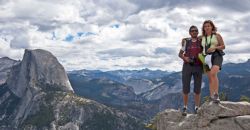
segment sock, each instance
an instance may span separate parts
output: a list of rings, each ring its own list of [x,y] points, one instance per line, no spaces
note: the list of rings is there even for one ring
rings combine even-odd
[[[198,106],[195,106],[195,110],[199,108]]]
[[[184,105],[184,108],[187,108],[187,105]]]

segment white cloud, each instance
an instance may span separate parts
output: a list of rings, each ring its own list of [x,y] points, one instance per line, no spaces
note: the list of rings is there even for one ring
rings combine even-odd
[[[250,58],[250,49],[248,45],[250,33],[249,30],[250,15],[249,0],[243,0],[244,2],[229,0],[206,1],[200,0],[196,1],[174,0],[167,1],[163,0],[157,0],[153,1],[147,0],[124,0],[120,1],[110,0],[8,0],[0,0],[0,56],[8,56],[16,59],[20,59],[25,48],[33,49],[38,48],[49,50],[58,57],[67,70],[78,69],[139,69],[147,67],[153,69],[161,69],[173,71],[181,70],[181,66],[182,62],[177,55],[180,48],[180,40],[184,37],[189,37],[188,30],[191,25],[195,25],[200,29],[204,20],[209,19],[213,20],[218,28],[218,32],[223,36],[226,46],[224,63],[231,62],[241,62]],[[73,36],[72,40],[65,41],[67,36]]]
[[[31,20],[31,22],[40,22],[51,21],[50,25],[53,21],[57,21],[69,23],[80,22],[80,23],[85,21],[80,17],[79,8],[75,8],[75,6],[71,4],[67,4],[58,2],[42,1],[36,0],[16,0],[12,8],[16,18],[25,19]],[[40,21],[35,21],[38,20]]]
[[[8,39],[4,39],[2,36],[0,39],[0,57],[3,57],[8,56],[9,58],[16,59],[21,59],[23,52],[22,50],[18,49],[11,48],[9,43],[7,42],[9,41],[5,41]]]

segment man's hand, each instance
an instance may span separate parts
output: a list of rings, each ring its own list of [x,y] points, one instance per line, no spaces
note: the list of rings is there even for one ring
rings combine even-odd
[[[185,62],[189,63],[190,60],[189,57],[183,57],[183,59]]]

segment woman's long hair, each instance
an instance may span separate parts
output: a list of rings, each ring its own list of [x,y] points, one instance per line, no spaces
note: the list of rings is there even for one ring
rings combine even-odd
[[[217,31],[217,29],[213,22],[210,20],[205,20],[202,27],[202,35],[205,36],[206,36],[205,29],[204,30],[204,25],[208,23],[212,26],[212,34],[215,34]]]

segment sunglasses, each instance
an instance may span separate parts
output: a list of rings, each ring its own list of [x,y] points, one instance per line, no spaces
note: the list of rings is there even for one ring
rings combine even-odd
[[[198,32],[198,30],[190,30],[190,32]]]

